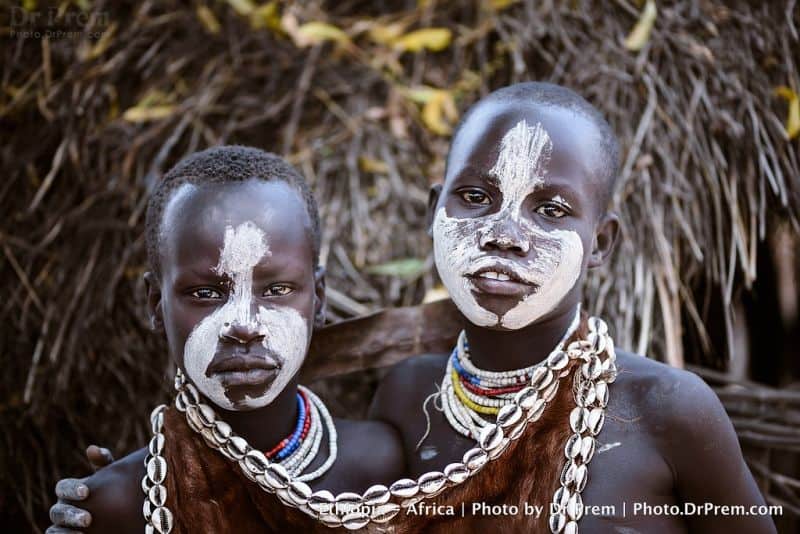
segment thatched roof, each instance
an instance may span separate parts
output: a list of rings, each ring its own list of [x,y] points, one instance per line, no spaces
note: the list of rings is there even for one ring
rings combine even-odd
[[[796,240],[800,202],[798,141],[788,139],[789,98],[798,88],[798,13],[794,2],[675,2],[642,8],[625,0],[564,2],[477,0],[473,2],[195,2],[94,2],[83,0],[52,10],[42,1],[0,12],[4,37],[0,94],[0,160],[5,174],[0,189],[4,359],[0,472],[3,487],[16,489],[0,501],[19,520],[41,525],[56,477],[82,470],[80,446],[95,440],[121,451],[145,440],[145,415],[163,392],[166,358],[163,345],[149,334],[142,311],[144,256],[142,221],[148,189],[182,155],[213,144],[242,142],[287,155],[312,183],[322,209],[332,318],[343,318],[383,307],[417,303],[435,285],[423,217],[429,184],[441,178],[449,131],[461,111],[491,89],[520,80],[548,80],[577,89],[606,114],[624,144],[622,179],[614,200],[625,221],[624,240],[612,265],[591,281],[590,304],[615,324],[617,344],[677,363],[681,360],[682,333],[690,331],[700,340],[708,295],[721,300],[730,332],[730,299],[756,277],[756,244],[779,227]],[[715,346],[717,359],[728,351]]]

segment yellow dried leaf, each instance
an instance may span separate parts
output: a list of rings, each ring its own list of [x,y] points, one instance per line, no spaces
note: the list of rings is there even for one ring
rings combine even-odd
[[[211,9],[204,5],[199,5],[196,10],[196,15],[207,31],[212,34],[219,34],[221,27],[219,22]]]
[[[427,28],[425,29],[417,30],[401,36],[394,40],[392,44],[397,49],[403,51],[418,52],[424,49],[432,51],[440,51],[445,49],[450,45],[452,38],[452,33],[450,29],[444,28]]]
[[[381,160],[374,159],[366,156],[359,157],[359,167],[363,172],[379,174],[388,174],[389,170],[388,164]]]
[[[293,37],[298,46],[303,47],[321,43],[327,41],[333,41],[342,44],[349,42],[347,34],[339,28],[330,24],[317,21],[304,24],[298,27]]]
[[[488,0],[488,5],[491,10],[497,11],[501,11],[517,3],[520,0]]]
[[[648,41],[657,15],[657,10],[655,0],[647,0],[647,1],[638,21],[624,42],[625,48],[632,51],[638,51],[642,49]]]
[[[277,33],[283,34],[283,29],[281,23],[281,17],[279,11],[279,6],[277,1],[272,1],[260,6],[251,13],[250,18],[251,27],[255,29],[265,28]]]
[[[437,90],[433,96],[424,104],[421,115],[422,120],[427,128],[438,135],[448,135],[452,132],[452,128],[451,124],[457,120],[458,116],[453,96],[449,91],[441,90]]]
[[[800,98],[796,92],[787,86],[780,86],[775,91],[777,95],[787,100],[789,107],[785,128],[788,139],[793,139],[799,135],[800,135]]]
[[[128,122],[139,123],[155,120],[163,119],[173,114],[175,110],[175,106],[169,105],[162,105],[158,106],[137,106],[126,110],[122,118]]]
[[[425,104],[435,97],[439,89],[428,87],[420,87],[415,89],[399,88],[400,92],[410,100],[416,103]]]
[[[376,24],[371,26],[368,32],[369,38],[374,42],[381,44],[390,44],[400,37],[405,29],[406,24],[399,23],[386,24],[388,25]]]
[[[238,14],[242,16],[249,16],[253,12],[255,8],[255,4],[250,0],[227,0],[227,2],[233,9]]]

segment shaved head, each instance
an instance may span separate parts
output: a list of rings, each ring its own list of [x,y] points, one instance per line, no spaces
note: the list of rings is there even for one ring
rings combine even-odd
[[[471,123],[470,119],[491,104],[511,108],[535,107],[540,108],[560,108],[571,112],[589,121],[597,132],[597,153],[594,159],[596,176],[606,184],[604,203],[607,204],[613,192],[618,175],[620,151],[618,140],[611,127],[600,112],[584,98],[571,89],[550,83],[538,82],[524,82],[498,89],[482,99],[472,106],[461,120],[454,134],[452,146],[456,147],[464,126]],[[452,152],[452,150],[447,162],[449,167]]]

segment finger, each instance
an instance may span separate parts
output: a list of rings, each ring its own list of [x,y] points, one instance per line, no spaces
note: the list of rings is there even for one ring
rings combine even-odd
[[[55,526],[62,527],[73,527],[84,528],[89,526],[91,522],[91,516],[88,511],[76,507],[62,502],[58,502],[50,508],[50,519]]]
[[[89,494],[89,489],[82,479],[66,478],[58,481],[55,488],[56,496],[60,499],[78,501],[85,500]]]
[[[82,531],[79,531],[61,527],[56,526],[52,525],[45,532],[45,534],[83,534]]]
[[[90,463],[96,470],[106,466],[114,461],[113,456],[109,449],[91,444],[86,450],[86,456]]]

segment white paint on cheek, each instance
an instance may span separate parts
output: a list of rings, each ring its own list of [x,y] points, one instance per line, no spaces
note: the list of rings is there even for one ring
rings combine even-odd
[[[583,254],[583,244],[578,234],[570,230],[554,230],[546,233],[536,227],[534,234],[540,232],[533,238],[537,241],[536,256],[527,273],[520,273],[524,279],[533,281],[539,285],[538,291],[527,296],[501,317],[501,325],[509,329],[520,329],[546,314],[556,307],[573,287],[581,273]]]
[[[224,242],[215,272],[225,275],[231,280],[231,291],[227,302],[197,324],[188,338],[184,350],[184,365],[187,375],[201,392],[217,405],[228,410],[257,408],[269,404],[285,386],[302,364],[309,336],[307,323],[296,310],[286,307],[271,309],[260,307],[256,316],[252,318],[253,286],[253,269],[265,257],[271,254],[265,233],[249,220],[236,227],[228,226],[225,231]],[[206,370],[217,352],[221,332],[233,324],[245,325],[265,336],[262,345],[281,360],[283,366],[275,380],[264,393],[255,398],[246,397],[241,404],[234,405],[226,395],[226,389],[217,378],[206,376]]]
[[[509,329],[518,329],[528,325],[552,310],[572,288],[580,275],[583,257],[583,246],[579,234],[569,230],[545,230],[522,214],[523,202],[534,190],[543,184],[552,149],[551,138],[539,122],[531,128],[524,119],[506,133],[502,140],[497,160],[490,172],[496,180],[502,195],[501,208],[487,217],[457,219],[449,217],[443,206],[437,211],[433,227],[435,259],[438,271],[454,302],[467,319],[479,326],[502,326]],[[523,279],[540,286],[536,293],[527,296],[501,317],[479,305],[473,294],[474,285],[465,275],[472,274],[482,267],[502,263]],[[523,237],[524,242],[519,244],[525,249],[535,246],[533,261],[526,265],[502,259],[482,252],[480,244],[482,235],[484,240],[509,241],[510,237],[501,235],[509,225],[516,225]]]
[[[465,275],[474,271],[473,263],[481,254],[478,243],[477,232],[481,222],[477,219],[460,219],[448,217],[445,208],[441,207],[437,212],[434,220],[433,231],[434,257],[438,272],[454,303],[469,321],[479,326],[489,326],[496,325],[499,319],[496,314],[480,306],[473,295],[473,284]]]
[[[289,381],[299,370],[305,358],[310,334],[307,322],[295,308],[283,307],[266,308],[261,306],[257,314],[257,322],[266,334],[262,344],[267,351],[277,355],[282,361],[282,366],[278,375],[263,395],[257,399],[253,399],[254,407],[266,406],[285,388]]]

